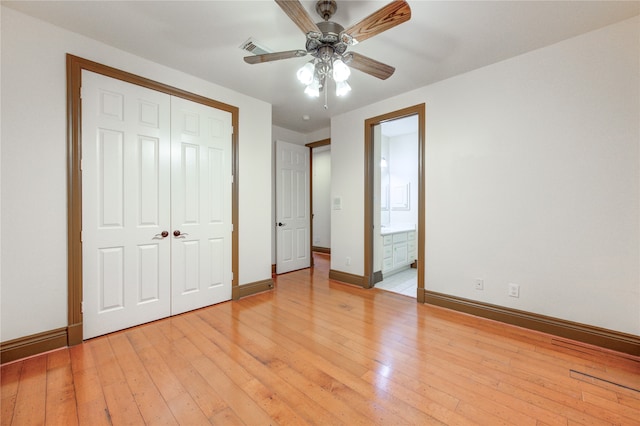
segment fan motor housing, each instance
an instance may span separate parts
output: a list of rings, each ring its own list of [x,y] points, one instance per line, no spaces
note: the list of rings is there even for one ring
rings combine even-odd
[[[330,21],[323,21],[316,24],[322,33],[322,36],[318,38],[307,37],[306,50],[312,55],[320,49],[321,47],[328,46],[332,47],[336,54],[340,55],[346,51],[347,46],[345,43],[339,42],[341,32],[344,31],[344,27],[337,23]]]

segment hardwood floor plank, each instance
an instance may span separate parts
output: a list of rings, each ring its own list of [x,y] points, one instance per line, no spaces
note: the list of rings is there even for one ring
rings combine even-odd
[[[85,424],[106,425],[111,424],[109,413],[103,391],[102,386],[91,349],[92,342],[87,343],[69,348],[70,359],[74,380],[74,389],[76,397],[78,420],[79,424]]]
[[[235,426],[246,425],[242,421],[231,408],[227,407],[225,409],[218,412],[213,416],[209,419],[211,424],[216,425],[222,425]]]
[[[24,365],[24,361],[17,361],[12,363],[1,366],[0,371],[0,424],[7,425],[11,423],[14,414],[14,410],[18,388],[20,381],[21,372]]]
[[[125,381],[120,381],[103,386],[103,390],[107,404],[107,413],[108,417],[113,424],[137,425],[144,424],[144,419],[132,393]]]
[[[637,411],[640,411],[640,395],[637,397],[632,396],[630,393],[617,393],[617,397],[618,403],[624,406],[629,407]]]
[[[312,423],[327,424],[339,424],[338,419],[330,414],[330,412],[284,381],[270,367],[282,358],[287,358],[288,354],[284,355],[285,350],[264,337],[263,333],[254,329],[245,330],[239,335],[223,324],[228,319],[219,316],[206,315],[206,321],[213,327],[209,332],[220,348],[236,362],[240,363],[254,376],[268,387],[278,389],[278,394],[290,407],[294,407],[303,414],[305,421]],[[239,351],[236,345],[243,349]]]
[[[289,424],[301,424],[306,423],[280,396],[260,381],[255,378],[246,368],[244,363],[242,363],[243,367],[242,371],[238,371],[236,376],[232,378],[235,382],[242,386],[245,391],[259,405],[278,423]],[[207,330],[205,334],[210,335],[216,342],[216,346],[219,351],[213,359],[218,366],[225,371],[235,370],[234,369],[238,362],[246,353],[242,347],[235,345],[233,358],[223,351],[223,347],[232,342],[226,342],[224,337],[213,328],[209,327],[209,323],[203,320],[191,322],[191,324]],[[202,319],[202,313],[199,314],[198,320]]]
[[[277,422],[273,422],[269,415],[246,393],[242,387],[236,383],[208,357],[204,356],[192,362],[195,368],[209,381],[210,385],[218,389],[222,397],[238,418],[244,423],[249,425],[258,424],[268,424],[272,423],[277,424]]]
[[[377,289],[368,290],[328,280],[329,256],[316,256],[315,267],[275,277],[275,290],[227,302],[86,341],[82,344],[0,366],[1,402],[0,422],[4,425],[41,424],[119,425],[123,424],[320,425],[574,425],[639,425],[640,413],[640,358],[622,354],[434,306],[417,304],[414,299]]]
[[[152,327],[144,328],[145,335],[155,336],[155,341],[160,343],[157,346],[164,361],[172,365],[172,369],[180,382],[185,388],[191,398],[198,407],[205,418],[211,419],[219,412],[229,408],[222,398],[216,391],[202,376],[192,365],[189,361],[203,355],[185,336],[178,337],[175,343],[166,338],[160,328]],[[181,348],[183,352],[180,351],[176,348]],[[186,351],[188,355],[182,355]],[[170,334],[175,337],[175,333]],[[163,336],[165,340],[160,340]],[[183,398],[183,396],[178,396],[178,398]],[[194,350],[190,352],[193,347]]]
[[[200,425],[208,423],[209,419],[204,414],[198,405],[189,394],[185,392],[166,402],[178,424],[183,425]]]
[[[278,340],[266,343],[267,348],[263,350],[263,354],[269,353],[275,351],[277,355],[266,359],[261,359],[261,362],[269,365],[270,369],[275,371],[278,376],[282,378],[288,383],[302,392],[317,403],[319,397],[322,402],[321,406],[327,407],[333,413],[338,417],[345,418],[351,421],[358,418],[357,422],[370,423],[371,421],[352,409],[348,403],[336,398],[331,392],[331,385],[324,386],[316,381],[311,380],[303,373],[294,370],[290,367],[296,362],[295,357],[295,351],[301,350],[300,345],[296,345],[293,352],[281,350],[287,345],[281,345],[279,344],[287,339],[278,333],[273,333],[270,337]],[[328,424],[335,424],[335,421],[329,420]],[[242,329],[242,334],[248,333]],[[258,325],[257,321],[254,325]],[[260,340],[258,336],[255,337]]]
[[[72,346],[73,347],[68,348],[71,366],[74,373],[75,373],[89,369],[95,370],[96,363],[91,351],[91,347],[95,339],[90,341],[86,341],[84,344]]]
[[[83,403],[79,403],[77,408],[78,414],[78,421],[80,425],[103,426],[108,426],[112,424],[110,413],[104,400],[92,400]]]
[[[46,424],[54,426],[62,425],[66,425],[70,426],[78,424],[77,404],[74,386],[74,380],[68,355],[68,351],[55,351],[61,352],[67,355],[66,357],[55,357],[54,361],[49,363],[49,368],[46,375],[47,386],[46,395]],[[66,364],[60,363],[61,359],[66,359]]]
[[[102,336],[91,341],[91,352],[95,362],[107,409],[107,416],[113,424],[143,424],[144,420],[134,397],[127,383],[123,372],[109,342],[109,336]]]
[[[459,402],[458,400],[446,394],[448,407],[438,403],[424,393],[419,393],[405,386],[404,384],[398,383],[381,374],[377,374],[369,370],[362,379],[384,391],[394,395],[409,404],[416,409],[420,410],[434,419],[445,424],[474,424],[471,420],[462,416],[456,412]]]
[[[230,369],[225,370],[216,363],[223,353],[217,346],[196,328],[193,324],[202,321],[195,316],[186,321],[182,318],[178,318],[174,322],[191,342],[196,347],[204,354],[189,361],[210,385],[216,389],[227,405],[233,409],[238,417],[247,424],[260,424],[271,421],[269,415],[243,388],[253,377],[240,365],[236,364]]]
[[[584,401],[598,408],[599,417],[607,421],[612,420],[612,423],[618,422],[620,424],[631,424],[635,421],[640,423],[640,411],[620,404],[616,400],[615,402],[587,392],[583,392],[583,401]],[[607,413],[602,415],[600,409]]]
[[[47,353],[47,370],[53,370],[60,367],[64,367],[69,366],[71,362],[70,359],[70,354],[68,350],[64,349],[60,349]]]
[[[47,357],[44,355],[25,360],[21,373],[14,408],[14,412],[11,424],[22,425],[32,424],[33,425],[41,425],[45,424],[46,414],[46,363]]]
[[[330,385],[331,389],[343,389],[342,392],[355,392],[355,394],[343,397],[355,402],[360,398],[370,396],[369,387],[364,391],[363,382],[359,377],[363,374],[364,368],[358,365],[354,367],[347,358],[341,356],[334,342],[328,339],[324,339],[316,333],[314,340],[321,344],[312,345],[305,336],[285,326],[281,326],[282,339],[291,339],[299,343],[299,348],[295,354],[304,358],[304,363],[319,364],[317,370],[312,373],[318,375],[318,370],[331,373],[331,380],[338,381],[339,386]],[[433,421],[427,414],[414,410],[414,407],[408,406],[402,401],[393,400],[382,410],[390,412],[384,415],[389,417],[390,421],[396,421],[403,416],[398,413],[402,412],[405,417],[412,416],[409,421],[413,422],[429,420]],[[280,318],[283,322],[292,321],[292,318]],[[295,367],[297,358],[288,364]],[[339,365],[340,369],[334,369],[331,365]],[[275,312],[271,315],[278,316]],[[318,380],[317,376],[314,380]]]
[[[110,335],[109,342],[113,350],[126,381],[135,401],[137,407],[146,424],[177,424],[157,385],[148,373],[146,369],[154,368],[149,366],[149,360],[145,360],[140,351],[135,350],[128,339],[137,332],[133,329],[129,334],[117,333]],[[165,378],[162,373],[155,377]]]
[[[605,423],[603,419],[597,415],[593,416],[593,410],[589,410],[589,406],[583,402],[575,401],[571,398],[566,398],[561,395],[549,395],[550,393],[544,396],[517,387],[502,381],[499,387],[503,392],[508,393],[517,398],[539,407],[546,407],[559,415],[566,417],[568,421],[572,421],[586,425],[600,424]],[[555,400],[559,398],[562,402]]]

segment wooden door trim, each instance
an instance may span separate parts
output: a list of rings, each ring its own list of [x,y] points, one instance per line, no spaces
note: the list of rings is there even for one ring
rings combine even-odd
[[[329,138],[325,139],[309,143],[308,143],[304,145],[311,148],[315,148],[323,146],[330,145],[331,144],[331,140],[332,139]]]
[[[160,92],[175,96],[231,113],[233,130],[232,139],[232,173],[234,177],[232,187],[232,222],[234,226],[232,233],[232,299],[237,300],[240,296],[238,281],[238,237],[239,233],[238,212],[238,190],[239,180],[238,175],[239,161],[238,154],[239,108],[130,73],[69,54],[66,55],[67,74],[67,192],[68,230],[67,234],[68,248],[68,313],[67,344],[72,345],[81,343],[83,339],[82,326],[82,244],[81,240],[82,220],[82,176],[80,167],[81,153],[81,74],[83,69]]]
[[[365,146],[364,161],[365,180],[364,185],[364,275],[363,286],[370,289],[374,284],[373,253],[374,232],[373,225],[373,209],[374,167],[378,167],[373,160],[373,127],[384,122],[414,115],[418,116],[418,207],[417,276],[418,288],[416,298],[419,303],[424,303],[425,273],[424,269],[425,243],[425,170],[424,165],[426,125],[426,108],[424,103],[409,107],[364,120],[364,142]]]

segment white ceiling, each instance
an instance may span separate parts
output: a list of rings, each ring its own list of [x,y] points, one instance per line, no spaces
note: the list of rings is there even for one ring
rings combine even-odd
[[[241,59],[249,53],[238,48],[250,37],[274,51],[304,49],[305,36],[274,1],[1,1],[4,5],[140,56],[273,104],[273,125],[304,133],[328,127],[332,116],[545,46],[640,14],[640,1],[440,1],[408,0],[413,14],[409,21],[354,46],[351,50],[396,67],[396,73],[384,82],[354,69],[349,82],[353,89],[347,98],[335,98],[330,84],[329,109],[324,111],[322,99],[308,99],[295,76],[296,70],[309,59],[299,58],[252,65],[247,64]],[[347,28],[390,1],[338,1],[338,9],[332,20]],[[321,20],[315,12],[315,1],[301,1],[312,17]],[[311,118],[303,121],[303,115]]]

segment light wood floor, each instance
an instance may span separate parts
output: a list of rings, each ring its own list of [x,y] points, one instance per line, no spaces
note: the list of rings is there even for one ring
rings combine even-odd
[[[640,360],[434,307],[419,304],[412,298],[376,289],[364,290],[328,280],[327,256],[318,255],[315,268],[278,276],[274,291],[207,308],[91,340],[76,346],[1,366],[1,425],[200,424],[294,425],[365,424],[460,424],[515,425],[640,424]]]

